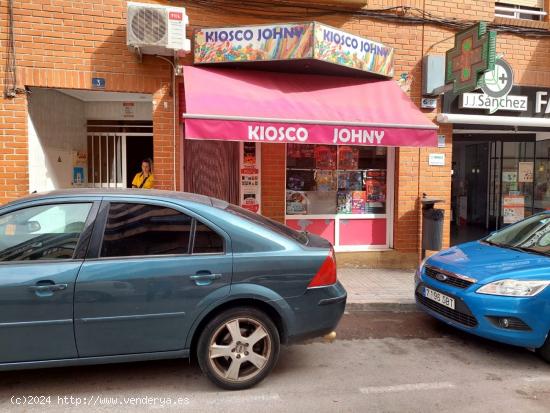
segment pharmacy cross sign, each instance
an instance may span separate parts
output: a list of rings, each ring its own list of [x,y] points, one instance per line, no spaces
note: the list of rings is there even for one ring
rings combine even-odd
[[[475,25],[463,31],[456,34],[454,47],[446,52],[446,69],[445,84],[452,84],[454,93],[461,93],[473,91],[479,87],[479,83],[485,73],[494,69],[496,57],[496,32],[487,30],[486,22],[480,22]]]

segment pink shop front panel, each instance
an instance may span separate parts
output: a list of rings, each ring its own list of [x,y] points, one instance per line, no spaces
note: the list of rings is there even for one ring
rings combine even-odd
[[[341,218],[339,222],[339,245],[345,245],[349,246],[360,245],[386,245],[387,236],[386,232],[387,228],[386,224],[387,222],[385,218],[375,219],[347,219]]]
[[[286,225],[290,227],[299,231],[307,231],[314,234],[318,235],[326,239],[334,245],[335,239],[335,219],[315,219],[301,218],[299,219],[286,219]]]

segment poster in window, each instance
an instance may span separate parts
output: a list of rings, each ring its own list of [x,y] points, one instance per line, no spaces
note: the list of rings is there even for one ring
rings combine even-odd
[[[503,223],[508,224],[514,223],[519,221],[524,218],[525,203],[525,199],[523,195],[504,195],[502,199],[503,217]]]
[[[335,170],[337,163],[337,151],[336,146],[321,145],[317,145],[315,148],[315,166],[317,169],[330,170]]]
[[[518,180],[518,172],[516,171],[503,171],[502,174],[502,182],[507,183],[516,183]]]
[[[307,214],[308,208],[308,201],[306,192],[296,191],[287,191],[286,196],[286,213],[289,215],[300,215]]]
[[[340,146],[338,149],[338,168],[341,170],[356,170],[358,167],[359,152],[359,148],[355,147],[347,146]]]
[[[518,182],[531,183],[533,182],[533,178],[534,164],[533,162],[519,162],[518,171]]]
[[[84,168],[80,166],[76,166],[74,167],[73,168],[73,177],[72,182],[74,186],[81,186],[85,183]]]
[[[241,207],[257,213],[260,212],[261,197],[260,182],[260,160],[259,145],[253,142],[245,142],[241,144],[240,162],[241,166],[240,171],[240,189]]]
[[[327,170],[316,170],[315,173],[315,177],[316,187],[317,191],[335,191],[337,186],[336,177],[335,171]]]
[[[366,200],[366,192],[364,191],[353,191],[352,194],[352,214],[362,214],[365,212]]]

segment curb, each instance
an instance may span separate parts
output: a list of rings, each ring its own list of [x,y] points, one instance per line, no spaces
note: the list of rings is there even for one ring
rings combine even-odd
[[[416,305],[415,301],[405,301],[403,302],[381,302],[359,303],[350,302],[346,303],[345,311],[350,313],[363,312],[372,312],[376,311],[381,312],[416,312],[420,311]]]

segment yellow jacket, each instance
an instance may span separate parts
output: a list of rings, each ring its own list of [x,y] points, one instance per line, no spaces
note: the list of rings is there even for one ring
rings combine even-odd
[[[132,186],[138,188],[149,189],[153,188],[154,182],[154,178],[153,174],[149,174],[149,176],[145,178],[142,172],[136,174],[132,182]]]

